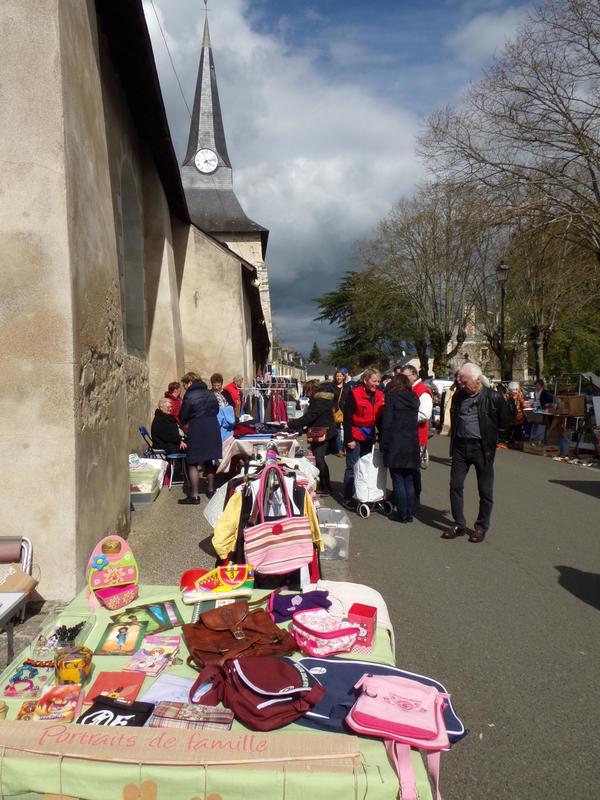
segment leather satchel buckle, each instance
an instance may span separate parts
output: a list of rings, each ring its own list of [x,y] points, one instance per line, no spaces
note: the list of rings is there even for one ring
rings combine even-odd
[[[237,628],[232,631],[233,635],[236,640],[242,640],[246,638],[246,635],[243,629]]]

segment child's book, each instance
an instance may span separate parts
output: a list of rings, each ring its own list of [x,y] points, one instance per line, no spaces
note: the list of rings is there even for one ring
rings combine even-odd
[[[141,647],[124,666],[123,669],[129,671],[143,672],[147,675],[154,676],[158,675],[170,662],[179,649],[180,640],[180,636],[168,636],[155,634],[145,636]]]
[[[83,696],[81,686],[76,684],[68,684],[48,687],[43,692],[36,705],[32,719],[37,720],[58,720],[64,722],[70,722],[79,716]]]
[[[55,673],[54,666],[50,667],[34,666],[25,662],[18,667],[8,678],[3,690],[3,696],[10,699],[34,699],[39,697],[44,689],[54,683]]]
[[[106,671],[99,674],[84,699],[84,704],[89,704],[93,702],[95,698],[101,695],[122,701],[129,702],[135,701],[145,679],[145,674],[134,672],[110,672]]]

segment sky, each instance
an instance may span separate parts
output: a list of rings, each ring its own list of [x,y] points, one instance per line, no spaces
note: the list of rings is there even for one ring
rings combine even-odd
[[[370,237],[394,204],[427,177],[425,168],[415,154],[415,142],[429,114],[441,105],[457,103],[470,82],[474,82],[523,21],[531,4],[516,0],[208,0],[208,16],[227,145],[233,168],[235,191],[247,215],[271,231],[267,256],[275,330],[278,340],[307,354],[315,340],[321,348],[327,347],[338,331],[327,323],[315,322],[317,297],[335,288],[344,271],[358,267],[352,244]],[[203,0],[143,0],[175,150],[180,162],[185,154],[199,60],[205,13]],[[156,11],[168,46],[163,42]]]

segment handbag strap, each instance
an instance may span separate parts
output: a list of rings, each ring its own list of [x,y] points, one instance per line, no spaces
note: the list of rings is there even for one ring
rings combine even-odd
[[[392,740],[385,740],[385,745],[394,767],[399,780],[402,800],[418,800],[415,776],[411,758],[411,750],[409,745],[399,743]]]
[[[411,758],[411,749],[409,745],[390,740],[385,740],[385,746],[396,771],[400,783],[402,800],[418,800],[418,796],[414,771]],[[435,800],[443,800],[440,791],[440,781],[441,751],[431,751],[426,754],[427,771],[435,787]]]
[[[264,523],[265,519],[264,511],[267,503],[267,484],[269,477],[273,472],[278,476],[282,494],[286,509],[286,516],[292,517],[293,513],[288,490],[283,472],[277,464],[267,464],[261,474],[258,491],[257,500],[257,504],[260,523]]]

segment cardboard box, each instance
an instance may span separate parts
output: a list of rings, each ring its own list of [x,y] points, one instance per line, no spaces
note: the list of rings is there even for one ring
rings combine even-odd
[[[361,631],[357,640],[356,644],[360,646],[371,647],[375,636],[377,621],[377,608],[366,604],[354,603],[350,608],[348,614],[348,621],[359,626]]]
[[[585,395],[557,395],[556,400],[558,405],[557,414],[561,416],[585,416]]]

